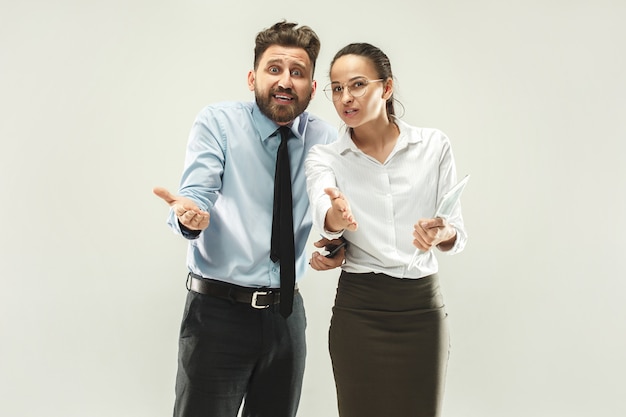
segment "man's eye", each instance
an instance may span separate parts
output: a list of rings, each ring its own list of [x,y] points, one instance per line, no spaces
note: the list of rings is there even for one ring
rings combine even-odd
[[[276,67],[270,67],[268,70],[269,72],[274,73],[278,73],[279,71],[280,70]]]
[[[294,70],[291,72],[292,76],[294,76],[298,77],[302,74],[300,70]]]

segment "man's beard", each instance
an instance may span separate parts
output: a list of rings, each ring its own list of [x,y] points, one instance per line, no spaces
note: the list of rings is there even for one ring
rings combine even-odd
[[[312,89],[309,93],[307,97],[304,101],[300,101],[299,97],[290,89],[272,89],[265,96],[257,89],[255,87],[255,96],[256,102],[263,114],[272,120],[279,123],[286,123],[293,120],[302,113],[308,106],[312,97]],[[273,102],[273,96],[276,94],[281,92],[289,94],[292,98],[292,103],[280,105]]]

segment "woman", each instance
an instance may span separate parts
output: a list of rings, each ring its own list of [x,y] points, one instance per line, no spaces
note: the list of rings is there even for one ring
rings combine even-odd
[[[459,204],[447,220],[432,217],[443,194],[456,184],[456,169],[449,139],[439,130],[411,126],[395,117],[393,93],[394,81],[389,59],[379,48],[364,42],[345,46],[333,58],[330,71],[331,84],[324,90],[347,128],[345,134],[334,144],[313,146],[306,160],[307,186],[315,223],[327,238],[342,237],[348,241],[345,260],[339,280],[329,335],[329,345],[336,385],[340,417],[392,417],[440,416],[449,347],[445,310],[438,282],[438,266],[433,247],[449,254],[459,253],[464,247],[467,239]],[[425,258],[417,268],[408,268],[415,248],[426,251]],[[323,260],[316,252],[311,260],[312,267]]]

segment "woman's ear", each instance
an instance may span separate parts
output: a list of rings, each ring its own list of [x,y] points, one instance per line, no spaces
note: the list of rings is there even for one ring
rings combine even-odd
[[[389,78],[385,81],[384,85],[383,94],[382,98],[386,100],[390,98],[393,93],[393,78]]]

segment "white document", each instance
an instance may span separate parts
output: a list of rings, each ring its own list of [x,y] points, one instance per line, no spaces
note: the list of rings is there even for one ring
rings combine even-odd
[[[433,217],[435,218],[439,217],[447,220],[452,213],[469,179],[469,175],[466,175],[453,187],[444,195]],[[424,258],[423,256],[426,252],[416,249],[407,269],[411,269],[419,265],[420,260]]]

